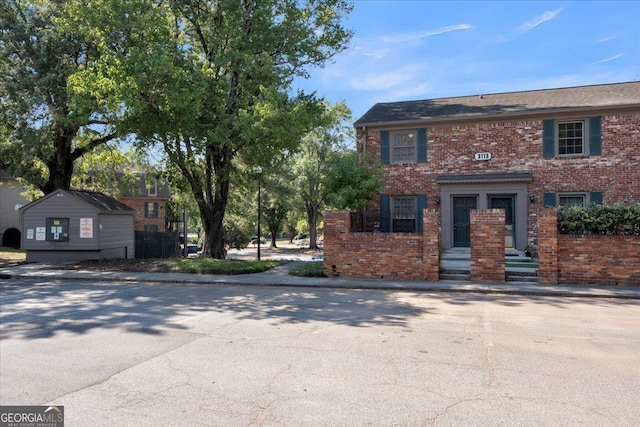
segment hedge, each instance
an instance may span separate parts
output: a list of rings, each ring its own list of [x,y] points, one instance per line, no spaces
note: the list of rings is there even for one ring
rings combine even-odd
[[[630,204],[631,205],[618,204],[610,205],[592,204],[587,207],[573,206],[568,207],[564,206],[560,207],[558,211],[558,231],[562,234],[596,234],[619,235],[640,235],[640,203]]]

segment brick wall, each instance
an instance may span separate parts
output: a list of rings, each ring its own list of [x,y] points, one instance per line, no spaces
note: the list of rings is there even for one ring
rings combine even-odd
[[[555,209],[545,209],[539,218],[539,279],[541,283],[550,284],[583,284],[606,285],[640,285],[640,236],[575,235],[565,235],[557,233],[557,213]]]
[[[167,201],[163,199],[151,198],[129,197],[123,197],[118,200],[134,209],[135,209],[134,224],[134,230],[144,231],[146,225],[157,225],[159,232],[166,232],[166,205]],[[158,218],[145,218],[145,203],[158,203]]]
[[[346,211],[332,211],[324,213],[324,273],[330,277],[342,277],[417,280],[438,280],[439,272],[439,249],[438,214],[433,210],[425,210],[423,222],[425,233],[383,233],[379,232],[357,233],[350,232],[350,213]]]
[[[484,283],[505,282],[505,211],[502,209],[487,209],[485,210],[471,210],[471,280]]]
[[[557,267],[558,254],[557,209],[548,208],[542,210],[538,218],[538,255],[539,267],[538,272],[539,282],[543,284],[558,284],[558,265]]]
[[[626,285],[640,285],[640,236],[604,236],[592,235],[578,236],[560,234],[558,238],[558,284],[565,284]]]

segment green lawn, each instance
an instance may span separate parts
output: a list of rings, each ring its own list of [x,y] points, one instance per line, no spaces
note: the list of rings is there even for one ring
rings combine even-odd
[[[323,264],[322,260],[317,262],[308,262],[302,263],[294,267],[289,271],[289,275],[303,277],[326,277],[323,272]]]
[[[192,258],[173,260],[165,260],[166,263],[177,266],[181,272],[185,273],[206,274],[224,274],[228,275],[257,273],[265,271],[285,263],[284,261],[261,260],[221,260],[201,257]]]

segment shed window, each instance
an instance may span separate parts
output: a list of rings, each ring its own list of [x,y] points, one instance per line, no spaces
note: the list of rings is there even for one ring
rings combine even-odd
[[[46,241],[69,241],[69,218],[46,218]]]

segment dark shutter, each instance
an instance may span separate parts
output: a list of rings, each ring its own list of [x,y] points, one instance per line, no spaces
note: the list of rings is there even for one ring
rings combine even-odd
[[[417,163],[423,163],[427,161],[427,128],[418,128],[416,134],[417,132]]]
[[[380,198],[380,208],[381,212],[380,219],[380,232],[390,232],[390,197],[387,195],[382,195]]]
[[[603,193],[601,192],[591,192],[590,195],[590,202],[592,203],[599,204],[603,204]]]
[[[427,208],[427,195],[418,195],[417,198],[417,216],[416,214],[417,222],[417,232],[422,234],[423,230],[423,210]]]
[[[601,155],[601,116],[591,117],[589,120],[589,155]]]
[[[390,164],[390,134],[388,130],[380,131],[380,159],[382,164]]]
[[[556,207],[556,194],[554,193],[544,193],[544,207]]]
[[[148,203],[144,203],[144,217],[147,218],[148,218]]]
[[[555,120],[543,120],[543,154],[545,158],[551,158],[555,156]]]

